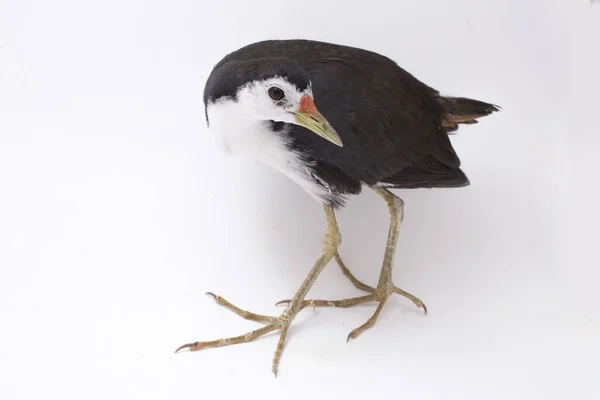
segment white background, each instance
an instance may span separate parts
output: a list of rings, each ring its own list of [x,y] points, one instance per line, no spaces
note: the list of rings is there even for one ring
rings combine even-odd
[[[201,399],[205,398],[298,399],[600,399],[600,263],[598,255],[598,94],[600,79],[600,7],[584,0],[508,1],[248,1],[210,2],[194,0],[149,1],[3,0],[0,4],[0,399]],[[397,285],[423,298],[431,311],[427,317],[399,296],[389,302],[375,327],[347,345],[345,336],[373,313],[374,304],[348,309],[305,310],[293,325],[276,380],[269,370],[277,339],[274,334],[250,344],[193,353],[172,353],[182,343],[243,333],[258,326],[216,306],[203,292],[213,291],[249,310],[277,316],[281,311],[272,304],[294,294],[320,252],[325,220],[320,206],[291,182],[273,171],[220,154],[206,130],[202,100],[203,85],[213,65],[228,52],[260,39],[302,37],[358,46],[383,53],[438,90],[500,104],[503,111],[462,130],[452,139],[473,185],[464,189],[398,192],[406,202],[406,219],[401,231],[394,277]],[[353,199],[339,217],[344,240],[341,252],[351,270],[367,283],[376,283],[387,231],[387,211],[381,199],[368,191]],[[309,297],[334,299],[358,294],[332,263],[319,278]]]

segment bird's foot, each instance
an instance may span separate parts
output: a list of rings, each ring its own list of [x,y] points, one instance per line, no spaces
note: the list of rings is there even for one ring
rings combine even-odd
[[[370,302],[379,302],[378,306],[374,314],[368,319],[366,323],[351,331],[347,338],[347,341],[354,339],[369,328],[373,327],[389,297],[395,293],[403,296],[409,299],[418,307],[423,309],[427,315],[427,308],[423,302],[418,298],[407,292],[402,290],[391,284],[389,287],[381,289],[377,287],[371,294],[363,296],[338,300],[304,300],[301,305],[300,309],[311,307],[335,307],[346,308]],[[284,300],[275,304],[280,305],[288,304],[290,300]]]
[[[407,292],[393,285],[384,290],[376,289],[369,295],[340,300],[304,300],[299,308],[302,309],[309,307],[335,307],[348,308],[360,304],[369,303],[374,301],[379,303],[375,312],[365,323],[350,332],[347,339],[349,341],[358,337],[362,333],[373,326],[378,317],[390,296],[395,293],[405,297],[414,303],[417,307],[422,308],[427,315],[427,308],[423,302],[418,298]],[[288,304],[290,300],[282,300],[276,305]]]
[[[350,332],[347,338],[348,341],[357,337],[366,330],[372,327],[375,323],[389,297],[393,294],[398,294],[412,301],[418,307],[423,309],[425,314],[427,314],[427,307],[419,298],[395,286],[391,280],[384,282],[376,288],[370,286],[363,283],[354,276],[345,265],[337,252],[335,257],[343,273],[353,284],[357,288],[369,293],[368,295],[340,300],[305,300],[301,303],[300,310],[309,307],[335,307],[346,308],[365,303],[372,302],[379,302],[378,306],[372,317],[364,324]],[[288,304],[291,300],[284,300],[275,304],[280,305]]]
[[[277,375],[278,367],[285,341],[286,335],[292,320],[297,312],[292,313],[288,307],[279,317],[274,317],[257,314],[247,311],[241,309],[221,297],[209,292],[207,295],[213,299],[218,304],[226,308],[245,319],[266,324],[264,327],[251,331],[239,336],[232,337],[209,341],[198,341],[180,346],[175,352],[179,351],[186,348],[192,351],[202,350],[207,348],[220,347],[237,344],[250,342],[268,333],[278,330],[280,331],[280,336],[273,360],[272,367],[273,374]]]
[[[353,330],[348,334],[347,341],[357,338],[361,334],[369,328],[373,327],[389,297],[393,294],[398,294],[407,298],[413,302],[418,307],[423,309],[425,314],[427,314],[427,307],[420,299],[409,293],[397,287],[391,282],[382,288],[378,286],[370,296],[373,296],[371,301],[375,301],[379,303],[375,312],[364,324]],[[369,297],[368,295],[363,297]]]

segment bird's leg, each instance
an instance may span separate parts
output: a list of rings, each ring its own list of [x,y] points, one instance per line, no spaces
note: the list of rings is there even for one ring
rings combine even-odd
[[[273,373],[277,375],[278,366],[284,346],[285,340],[290,324],[297,314],[303,307],[305,297],[320,273],[337,252],[341,239],[333,208],[328,205],[324,205],[327,218],[327,229],[322,254],[292,299],[288,303],[286,308],[279,317],[273,317],[256,314],[240,309],[223,298],[212,293],[208,293],[218,304],[241,316],[246,319],[267,324],[266,326],[239,336],[209,341],[199,341],[180,346],[176,352],[187,347],[191,352],[207,348],[218,347],[249,342],[272,331],[279,330],[280,336],[273,360],[272,369]]]
[[[399,229],[404,217],[404,201],[385,188],[379,187],[373,187],[373,190],[381,196],[386,202],[388,206],[390,214],[390,224],[382,268],[380,274],[379,281],[374,293],[379,304],[373,316],[363,325],[355,329],[348,335],[348,339],[353,339],[359,336],[363,332],[374,325],[388,298],[394,293],[399,294],[409,299],[418,307],[422,308],[426,314],[427,310],[425,305],[421,300],[409,293],[395,286],[392,279],[392,271]]]
[[[364,303],[375,301],[379,303],[377,309],[373,315],[366,323],[352,331],[348,336],[348,340],[355,338],[363,332],[374,325],[388,298],[394,293],[399,294],[407,298],[427,313],[427,309],[425,305],[421,300],[409,293],[395,286],[392,280],[392,271],[399,229],[404,217],[404,202],[398,197],[385,188],[377,187],[371,188],[382,197],[386,202],[388,206],[390,214],[390,224],[382,268],[380,274],[378,285],[374,288],[363,283],[353,276],[346,267],[338,253],[335,256],[337,261],[345,276],[359,289],[371,293],[364,296],[339,300],[304,300],[302,304],[302,308],[311,307],[341,307],[345,308]],[[287,304],[289,300],[284,300],[277,304]]]

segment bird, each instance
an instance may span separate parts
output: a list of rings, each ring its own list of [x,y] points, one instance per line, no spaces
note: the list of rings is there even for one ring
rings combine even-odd
[[[374,325],[389,298],[394,294],[404,296],[427,313],[426,305],[417,297],[397,287],[392,280],[392,271],[399,230],[404,217],[404,201],[391,189],[442,188],[460,188],[470,184],[449,138],[462,124],[476,124],[480,118],[500,110],[499,106],[470,98],[446,96],[421,81],[384,55],[358,47],[306,39],[285,39],[254,42],[228,53],[215,65],[206,82],[203,95],[206,123],[218,146],[227,154],[263,163],[279,171],[296,183],[323,208],[327,224],[321,254],[293,298],[279,302],[286,309],[277,317],[257,314],[240,308],[214,293],[207,293],[215,302],[247,320],[263,323],[263,327],[238,336],[184,344],[176,350],[188,349],[192,351],[250,342],[270,332],[279,331],[279,338],[272,363],[272,372],[277,375],[289,328],[296,315],[306,307],[348,307],[371,302],[378,303],[375,312],[364,324],[351,331],[346,340],[354,339]],[[378,285],[370,286],[357,279],[345,265],[339,253],[342,237],[335,217],[345,206],[349,197],[358,195],[366,188],[377,193],[387,204],[391,220]],[[353,286],[367,293],[363,296],[337,300],[306,300],[308,292],[325,266],[334,259]]]

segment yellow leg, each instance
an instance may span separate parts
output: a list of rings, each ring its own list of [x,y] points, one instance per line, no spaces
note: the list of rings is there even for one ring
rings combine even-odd
[[[266,326],[239,336],[232,337],[209,341],[199,341],[182,345],[176,351],[188,348],[191,352],[208,348],[225,346],[253,341],[259,337],[276,330],[280,330],[280,336],[272,363],[272,371],[276,375],[284,346],[287,332],[292,321],[300,310],[305,307],[304,299],[320,273],[337,252],[341,239],[333,208],[328,205],[324,205],[327,221],[327,229],[322,254],[313,267],[293,298],[288,303],[286,308],[279,317],[272,317],[252,313],[241,309],[219,296],[208,293],[218,304],[241,316],[246,319],[267,324]]]
[[[387,203],[390,213],[390,225],[384,258],[377,287],[374,288],[359,281],[348,269],[336,251],[335,258],[343,273],[352,283],[357,288],[371,294],[365,296],[339,300],[304,300],[302,308],[311,307],[348,307],[373,301],[378,302],[378,306],[374,314],[366,323],[352,331],[348,336],[348,340],[358,337],[361,333],[370,328],[374,325],[389,297],[395,293],[403,296],[409,299],[418,307],[422,308],[427,315],[427,309],[425,305],[420,299],[409,293],[395,286],[392,280],[392,270],[399,229],[404,216],[404,202],[398,197],[385,188],[373,187],[373,190],[379,194]],[[288,304],[290,300],[284,300],[276,304]]]

